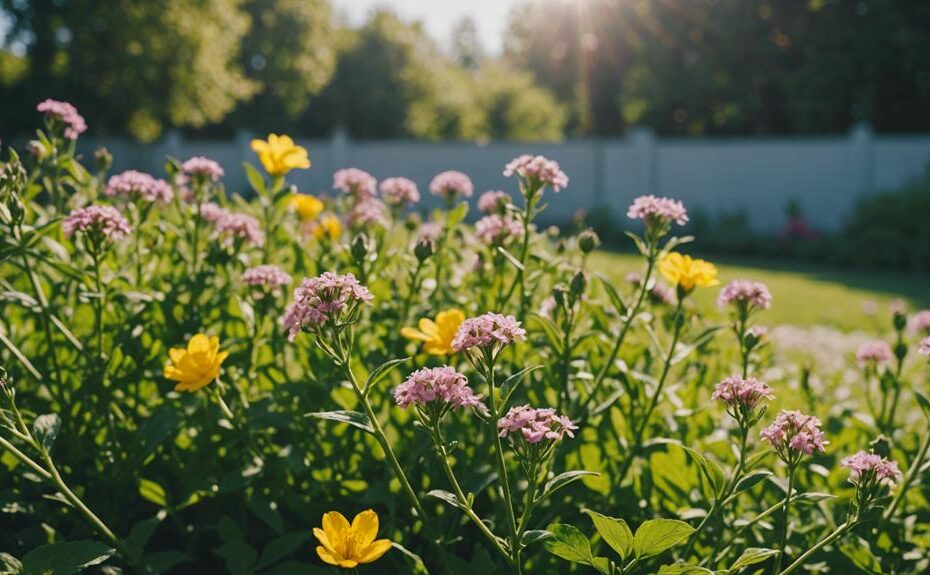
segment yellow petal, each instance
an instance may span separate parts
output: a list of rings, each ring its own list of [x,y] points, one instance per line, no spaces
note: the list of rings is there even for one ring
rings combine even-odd
[[[211,344],[210,338],[204,334],[197,334],[192,337],[188,343],[187,348],[188,353],[209,353]]]
[[[381,539],[374,542],[362,551],[356,559],[361,564],[370,563],[378,559],[388,551],[392,546],[392,542],[386,539]]]
[[[340,541],[345,540],[349,533],[350,525],[347,519],[338,511],[324,513],[322,521],[322,527],[330,541],[338,546]]]
[[[337,559],[333,554],[322,546],[318,546],[316,549],[317,553],[321,560],[328,564],[338,566],[340,564],[341,559]]]
[[[378,531],[379,525],[378,515],[373,511],[369,509],[357,514],[353,520],[351,527],[355,540],[357,549],[363,549],[367,547],[374,541]]]
[[[431,338],[417,329],[412,327],[403,327],[400,332],[403,337],[411,340],[420,341],[430,341]]]
[[[419,330],[431,339],[440,340],[440,332],[438,327],[434,321],[428,318],[421,318],[418,323]]]
[[[186,349],[178,348],[169,348],[169,356],[173,364],[179,364],[186,353]]]
[[[257,153],[261,154],[262,153],[267,153],[269,147],[268,143],[259,139],[252,139],[251,142],[251,149]]]

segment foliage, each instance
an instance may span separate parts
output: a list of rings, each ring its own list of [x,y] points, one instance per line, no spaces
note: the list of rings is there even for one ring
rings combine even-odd
[[[927,571],[929,402],[922,393],[929,367],[903,309],[875,335],[886,339],[887,357],[855,363],[849,350],[828,349],[841,368],[828,370],[785,355],[761,327],[771,301],[765,285],[732,283],[720,295],[723,312],[712,314],[705,298],[716,296],[716,267],[674,255],[694,239],[675,235],[686,210],[676,202],[641,197],[636,204],[643,233],[631,233],[642,275],[627,284],[604,277],[590,232],[555,242],[533,223],[567,178],[555,163],[540,157],[518,157],[505,171],[515,179],[514,202],[486,217],[511,221],[505,233],[485,237],[464,221],[469,207],[455,198],[426,217],[383,208],[363,173],[343,174],[343,193],[326,200],[326,213],[295,211],[287,171],[307,164],[264,161],[274,176],[245,163],[253,200],[224,190],[221,167],[205,158],[167,161],[165,181],[133,177],[161,194],[106,185],[106,164],[83,168],[59,120],[49,116],[40,135],[44,153],[24,159],[9,149],[0,174],[0,484],[0,566],[8,573],[75,573],[87,567],[134,573],[224,572],[273,574],[326,572],[320,559],[379,573],[539,573],[596,571],[607,574],[752,572],[798,573],[802,567],[906,574]],[[443,356],[403,337],[412,324],[446,341],[438,312],[459,308],[464,318]],[[859,451],[860,462],[880,462],[886,476],[843,470],[841,459]],[[343,218],[339,233],[319,233],[319,217]],[[774,415],[774,408],[801,408],[816,418],[794,413]],[[300,153],[289,146],[265,150],[268,155]],[[287,280],[305,276],[289,296]]]

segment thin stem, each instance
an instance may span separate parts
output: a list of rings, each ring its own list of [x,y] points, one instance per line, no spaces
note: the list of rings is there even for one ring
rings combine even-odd
[[[449,454],[437,421],[435,432],[432,435],[439,459],[447,478],[450,483],[463,511],[489,541],[496,550],[510,563],[511,557],[507,550],[503,547],[500,540],[472,509],[471,505],[455,475],[449,460]]]
[[[623,324],[612,349],[606,360],[597,374],[588,397],[582,405],[579,415],[585,414],[596,397],[598,391],[614,364],[631,325],[642,305],[648,292],[648,287],[654,271],[657,254],[654,244],[650,243],[646,272],[641,284],[633,307],[629,309],[626,320]]]
[[[29,467],[31,470],[39,475],[44,479],[48,481],[52,479],[51,474],[39,465],[15,446],[4,438],[0,436],[0,446],[22,463]]]
[[[795,478],[796,465],[789,463],[787,492],[783,509],[783,520],[780,534],[778,550],[779,552],[775,559],[771,573],[774,575],[779,575],[785,552],[788,537],[790,514],[790,504]]]
[[[925,459],[930,448],[930,432],[928,432],[919,449],[917,456],[908,469],[899,489],[888,508],[884,514],[883,519],[887,521],[893,517],[897,509],[904,499],[907,492],[916,478],[919,470],[922,466]]]
[[[805,563],[808,558],[827,545],[839,539],[852,529],[853,529],[858,522],[855,518],[845,522],[839,526],[834,531],[805,552],[779,574],[781,575],[787,575]]]

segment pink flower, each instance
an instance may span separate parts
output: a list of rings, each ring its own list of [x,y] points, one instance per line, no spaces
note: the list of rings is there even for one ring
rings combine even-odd
[[[353,274],[339,275],[328,271],[314,278],[304,278],[294,293],[294,300],[288,307],[282,320],[283,327],[289,331],[288,339],[292,342],[304,327],[316,328],[327,322],[338,322],[349,312],[361,305],[370,303],[374,298],[368,289],[357,281]]]
[[[930,310],[923,310],[913,316],[910,321],[910,328],[913,333],[926,335],[930,335]]]
[[[862,365],[883,365],[889,363],[893,360],[893,353],[888,343],[881,340],[873,340],[861,344],[856,353],[856,359]]]
[[[711,397],[716,400],[720,400],[728,406],[728,408],[738,412],[740,408],[755,409],[764,400],[770,400],[774,398],[774,393],[770,386],[754,378],[744,379],[733,376],[725,379],[717,384]]]
[[[173,191],[168,182],[154,177],[149,174],[133,170],[129,170],[110,177],[104,193],[108,196],[124,196],[128,198],[138,198],[146,202],[155,202],[168,203],[173,199]]]
[[[200,176],[216,182],[224,176],[224,170],[218,163],[208,158],[201,156],[195,156],[184,162],[181,167],[183,172],[189,176]]]
[[[213,223],[215,223],[224,218],[229,216],[230,212],[216,203],[214,202],[205,202],[200,205],[199,213],[201,218],[206,221]]]
[[[512,203],[512,199],[510,195],[502,191],[486,191],[479,197],[478,204],[479,210],[486,214],[497,214],[502,215],[506,213],[508,204]]]
[[[512,433],[519,433],[524,440],[531,444],[537,444],[544,440],[556,441],[561,439],[565,436],[572,438],[577,427],[569,418],[557,414],[553,408],[534,408],[528,405],[512,407],[505,416],[498,420],[497,425],[500,437],[505,438]]]
[[[455,352],[459,352],[475,347],[486,347],[497,344],[506,345],[516,341],[521,341],[525,340],[526,331],[521,327],[521,323],[512,316],[489,312],[479,316],[466,319],[460,326],[452,342],[452,347]]]
[[[258,220],[250,215],[239,213],[230,213],[225,216],[220,218],[214,222],[215,229],[221,237],[225,239],[227,245],[232,245],[235,239],[240,239],[245,240],[248,244],[258,247],[263,246],[265,241],[265,235]]]
[[[876,454],[861,451],[851,456],[843,459],[841,465],[850,470],[850,482],[857,485],[874,483],[879,484],[894,485],[901,475],[897,462],[889,460]]]
[[[92,205],[87,207],[75,209],[63,220],[62,229],[67,236],[71,236],[76,233],[100,233],[106,240],[117,241],[123,238],[132,231],[127,221],[117,209],[111,206]]]
[[[736,279],[728,283],[721,291],[717,300],[717,304],[722,307],[735,302],[751,307],[755,307],[762,310],[768,309],[772,301],[772,297],[768,288],[764,283],[752,281],[744,279]]]
[[[474,189],[472,181],[466,174],[456,171],[445,171],[435,176],[432,180],[429,188],[432,195],[451,201],[460,196],[466,198],[470,198],[473,194]]]
[[[69,140],[76,140],[80,134],[87,130],[87,126],[84,119],[73,105],[67,102],[58,101],[50,99],[47,99],[37,105],[37,111],[44,114],[48,118],[56,120],[60,122],[64,125],[64,137]]]
[[[401,384],[394,391],[394,397],[397,405],[403,408],[413,405],[422,409],[433,403],[447,404],[441,407],[461,408],[470,407],[483,415],[488,415],[488,410],[481,400],[482,396],[475,394],[468,384],[467,378],[450,366],[437,367],[420,369],[414,372]]]
[[[242,275],[242,279],[243,283],[251,287],[256,288],[254,296],[258,299],[262,299],[266,293],[272,293],[284,286],[292,283],[292,277],[279,267],[275,265],[260,265],[260,266],[249,268],[244,271]]]
[[[441,236],[443,232],[443,227],[439,224],[432,222],[426,222],[421,225],[418,232],[418,242],[425,241],[436,242]]]
[[[926,356],[930,356],[930,336],[928,336],[920,343],[919,353]]]
[[[406,178],[400,177],[393,177],[384,180],[380,185],[380,191],[385,202],[390,205],[411,205],[420,201],[420,194],[416,183]]]
[[[373,197],[376,193],[377,189],[377,181],[372,175],[365,171],[357,168],[347,168],[341,169],[334,173],[333,180],[333,188],[339,190],[358,199]]]
[[[523,227],[519,222],[512,218],[495,214],[484,216],[475,223],[475,232],[478,239],[485,244],[489,246],[500,246],[505,244],[514,239],[522,238],[523,234]]]
[[[374,225],[379,226],[387,226],[390,222],[389,214],[384,203],[376,198],[372,197],[365,197],[353,205],[347,216],[347,221],[350,226],[357,227],[362,227]]]
[[[548,185],[552,187],[554,192],[558,192],[562,189],[567,187],[569,180],[566,174],[561,171],[559,164],[540,155],[535,156],[529,155],[521,155],[506,165],[503,174],[506,178],[516,174],[533,187]]]
[[[686,209],[683,204],[679,201],[668,198],[662,198],[651,195],[637,197],[628,209],[627,216],[631,219],[641,219],[647,222],[654,221],[664,224],[672,222],[683,225],[689,221]]]
[[[761,437],[770,443],[781,458],[786,462],[793,459],[796,454],[812,455],[815,451],[823,453],[827,443],[824,439],[824,435],[820,428],[822,424],[817,417],[805,415],[798,411],[791,411],[783,410],[777,417],[773,423],[761,432]]]

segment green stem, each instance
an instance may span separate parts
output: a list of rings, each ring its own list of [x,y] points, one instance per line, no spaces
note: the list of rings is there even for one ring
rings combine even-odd
[[[887,521],[893,517],[897,509],[904,499],[907,492],[916,478],[930,449],[930,432],[928,432],[919,449],[917,456],[908,469],[899,489],[888,508],[884,514],[883,519]]]
[[[780,573],[780,575],[787,575],[805,563],[805,561],[818,551],[827,545],[839,539],[852,529],[853,529],[858,522],[855,518],[845,522],[839,526],[829,535],[809,549]]]
[[[772,571],[772,575],[779,575],[784,556],[787,543],[790,515],[790,505],[795,478],[796,465],[789,463],[787,492],[783,509],[783,520],[780,533],[778,550],[779,552],[775,559]]]

